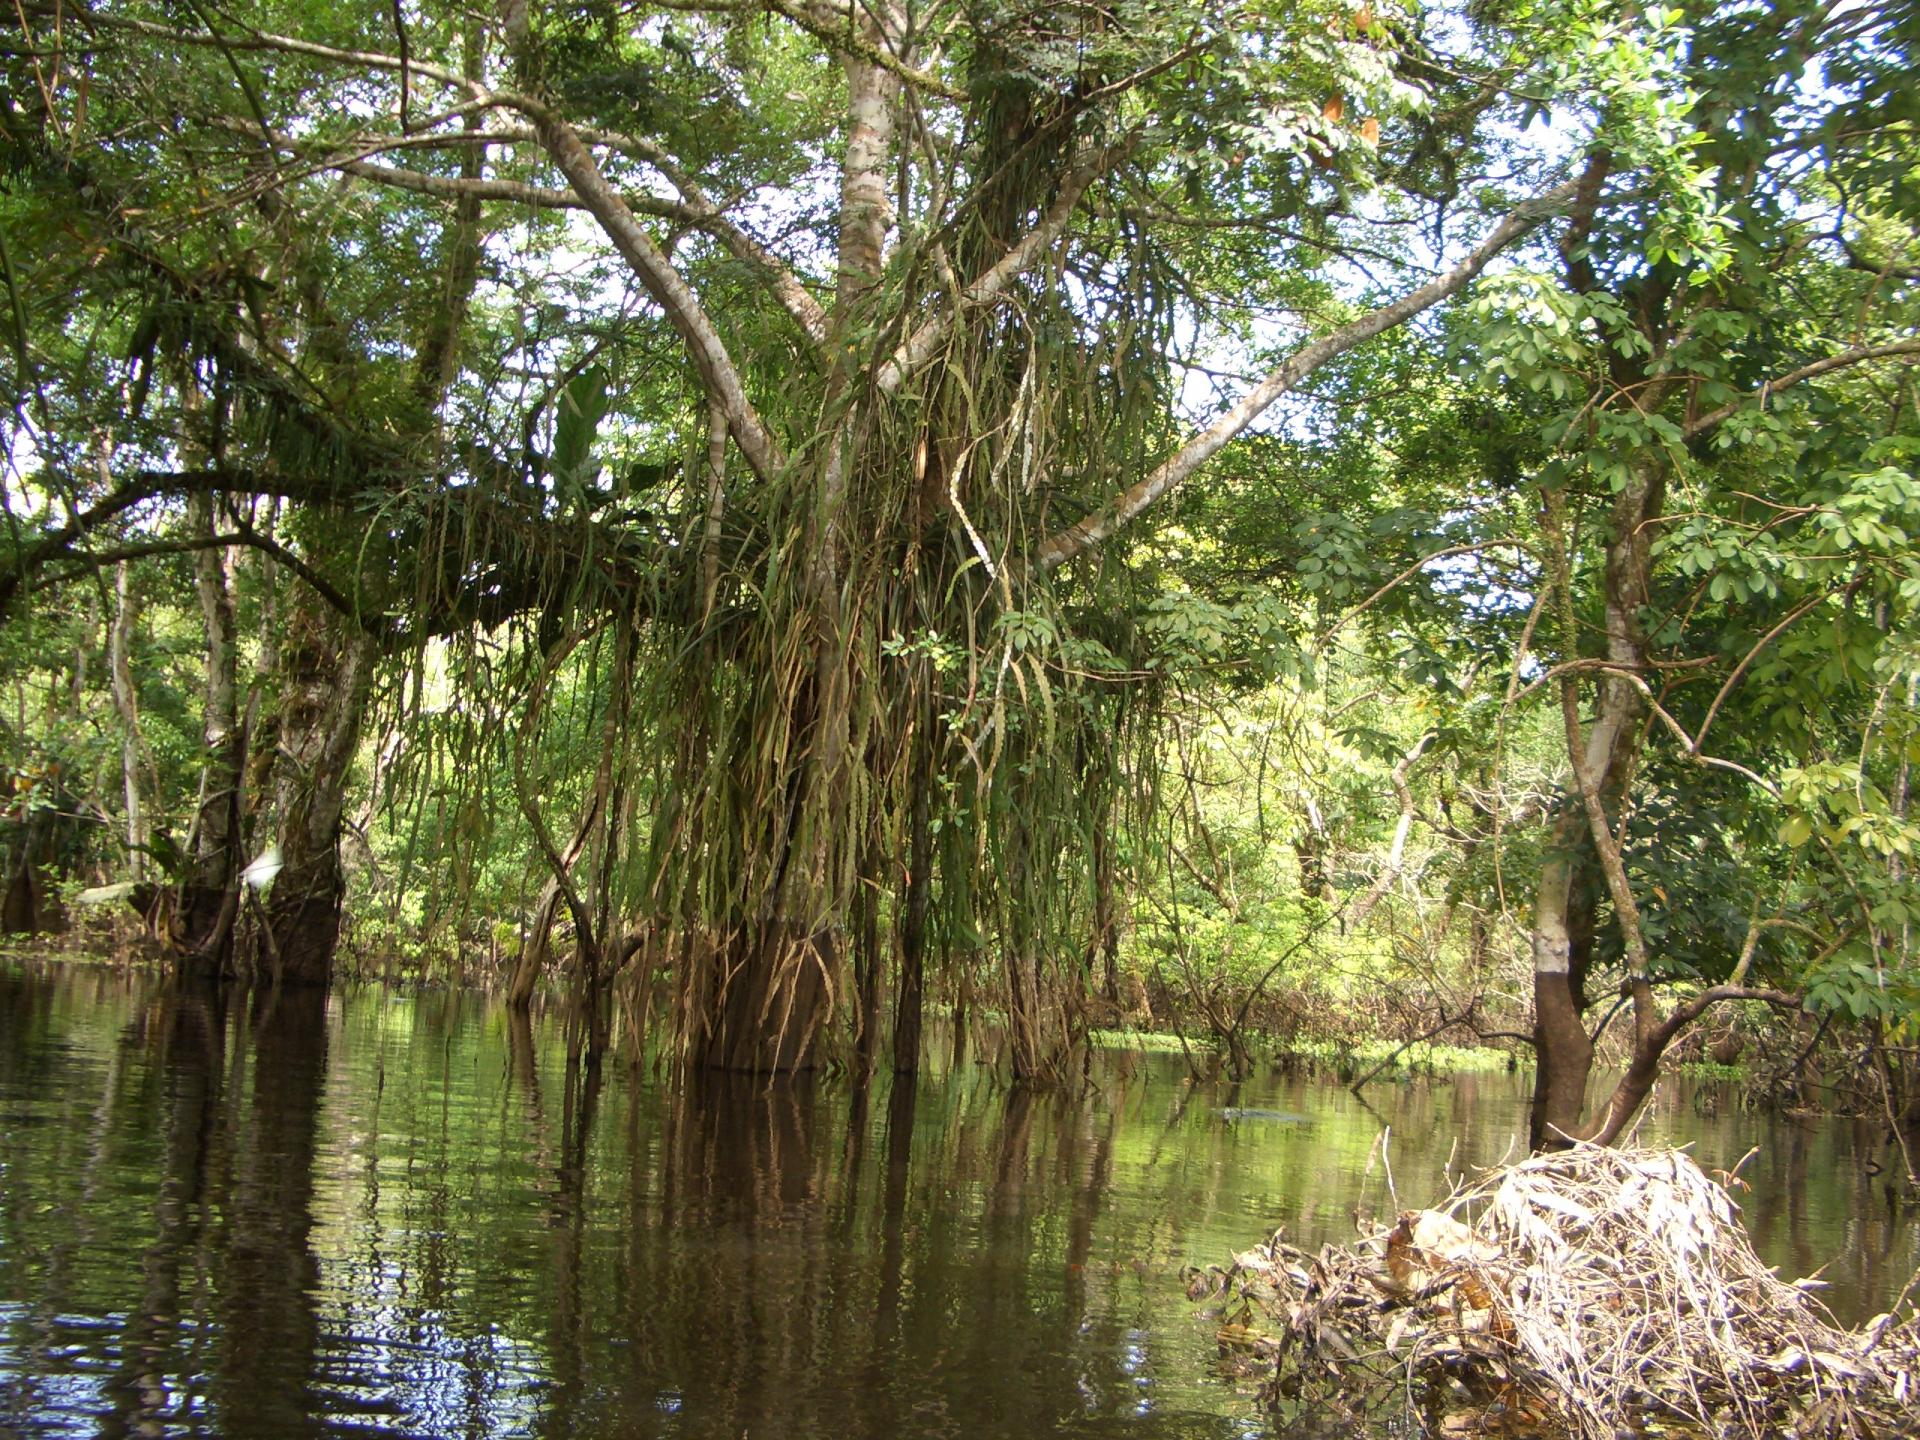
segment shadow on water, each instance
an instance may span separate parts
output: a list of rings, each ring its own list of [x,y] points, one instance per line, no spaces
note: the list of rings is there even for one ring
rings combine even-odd
[[[668,1087],[624,1067],[570,1064],[563,1026],[449,995],[232,998],[134,985],[96,973],[0,974],[0,1431],[35,1437],[407,1435],[579,1437],[1236,1436],[1260,1429],[1247,1392],[1213,1373],[1212,1332],[1181,1295],[1179,1266],[1223,1258],[1278,1223],[1306,1244],[1349,1236],[1355,1215],[1394,1208],[1376,1148],[1383,1122],[1393,1125],[1392,1169],[1402,1198],[1431,1196],[1447,1171],[1500,1160],[1524,1122],[1524,1096],[1510,1076],[1374,1088],[1368,1109],[1338,1089],[1271,1074],[1235,1088],[1190,1084],[1177,1056],[1105,1056],[1075,1093],[1009,1088],[989,1064],[991,1032],[969,1036],[969,1060],[889,1085],[712,1077]],[[1916,1261],[1914,1231],[1860,1164],[1871,1135],[1693,1110],[1687,1091],[1650,1122],[1699,1141],[1704,1163],[1726,1166],[1757,1142],[1748,1215],[1768,1257],[1796,1272],[1836,1259],[1837,1299],[1858,1318],[1904,1281]]]

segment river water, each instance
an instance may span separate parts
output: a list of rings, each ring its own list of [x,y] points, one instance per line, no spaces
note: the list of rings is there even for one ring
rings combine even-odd
[[[174,999],[153,982],[96,969],[0,969],[0,1432],[25,1436],[376,1435],[593,1437],[1228,1436],[1263,1433],[1247,1389],[1214,1373],[1212,1331],[1182,1294],[1180,1266],[1225,1258],[1281,1223],[1303,1244],[1351,1236],[1355,1216],[1393,1209],[1377,1141],[1387,1124],[1393,1185],[1405,1205],[1435,1196],[1446,1169],[1496,1162],[1525,1134],[1523,1076],[1370,1086],[1367,1106],[1334,1085],[1273,1073],[1246,1085],[1191,1082],[1179,1055],[1102,1054],[1078,1094],[1014,1091],[991,1064],[947,1054],[915,1085],[662,1083],[612,1062],[599,1084],[568,1070],[557,1030],[463,995],[359,993],[223,1007]],[[1725,1167],[1757,1144],[1744,1203],[1762,1253],[1794,1275],[1828,1265],[1832,1305],[1849,1322],[1883,1307],[1920,1260],[1915,1226],[1866,1171],[1874,1136],[1844,1122],[1798,1123],[1746,1114],[1731,1091],[1673,1085],[1649,1115],[1648,1137],[1692,1139],[1704,1164]],[[1223,1115],[1258,1108],[1302,1119]]]

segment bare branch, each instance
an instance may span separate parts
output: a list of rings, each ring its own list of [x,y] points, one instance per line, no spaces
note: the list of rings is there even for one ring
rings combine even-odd
[[[415,78],[428,78],[446,86],[477,94],[480,87],[472,80],[449,69],[378,52],[349,50],[287,36],[255,31],[238,36],[218,36],[203,32],[182,31],[173,27],[95,11],[89,12],[88,23],[106,28],[130,31],[179,45],[204,46],[234,51],[268,51],[302,56],[338,64],[404,73]]]
[[[443,176],[365,161],[339,159],[317,162],[319,168],[336,170],[388,187],[445,199],[499,200],[534,208],[590,210],[586,201],[573,191],[496,178]],[[678,218],[684,209],[667,202],[635,202],[634,208],[666,218]]]

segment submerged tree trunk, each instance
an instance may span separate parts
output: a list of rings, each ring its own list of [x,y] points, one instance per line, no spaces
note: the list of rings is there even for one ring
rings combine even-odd
[[[57,860],[60,827],[58,813],[51,807],[28,802],[22,804],[15,816],[13,847],[9,855],[4,896],[0,898],[0,932],[36,934],[54,932],[65,928],[66,918],[57,894],[46,876]]]
[[[748,925],[728,936],[711,961],[698,966],[693,977],[694,1059],[708,1069],[767,1074],[812,1069],[820,1060],[814,1044],[828,1015],[829,978],[839,972],[839,930],[777,915]]]
[[[893,1067],[896,1074],[914,1074],[919,1069],[922,1041],[928,920],[933,859],[930,818],[932,777],[930,764],[917,767],[909,810],[908,870],[900,930],[899,977],[894,1024]],[[924,725],[917,727],[913,743],[916,754],[931,755],[932,740]]]
[[[528,1009],[550,953],[550,937],[562,900],[561,884],[557,878],[549,877],[543,888],[510,975],[504,999],[509,1010],[522,1014]]]
[[[748,855],[719,962],[688,981],[691,1053],[704,1066],[755,1073],[811,1069],[839,986],[865,828],[851,810],[852,759],[865,753],[848,649],[849,594],[873,578],[858,572],[846,527],[854,470],[865,460],[872,419],[862,402],[858,331],[878,298],[892,209],[894,119],[900,81],[890,69],[855,49],[843,59],[848,98],[838,240],[838,276],[821,409],[823,433],[812,454],[790,463],[793,513],[804,539],[791,608],[780,627],[799,643],[774,635],[767,676],[749,677],[787,756],[755,777],[762,804],[736,817],[749,829]],[[862,46],[876,52],[897,46],[903,21],[893,7],[885,6],[854,19]],[[753,461],[754,442],[736,422],[733,433]]]
[[[350,774],[371,689],[375,656],[372,641],[305,596],[292,608],[284,648],[284,693],[280,718],[281,747],[278,792],[280,869],[266,906],[264,959],[274,979],[290,984],[320,986],[330,983],[339,933],[343,879],[340,840]]]

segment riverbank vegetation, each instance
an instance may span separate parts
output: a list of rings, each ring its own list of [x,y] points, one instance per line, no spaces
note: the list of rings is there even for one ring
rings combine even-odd
[[[586,1057],[658,1039],[684,1065],[759,1072],[918,1065],[928,1007],[1003,1024],[1018,1079],[1059,1079],[1093,1026],[1179,1029],[1244,1073],[1265,1045],[1495,1044],[1533,1065],[1535,1144],[1619,1137],[1677,1055],[1748,1056],[1769,1094],[1874,1115],[1909,1175],[1920,1121],[1920,975],[1912,950],[1920,420],[1912,13],[1873,7],[1183,0],[1169,6],[767,3],[326,6],[268,0],[238,8],[27,3],[4,45],[0,209],[8,436],[0,642],[11,930],[131,924],[183,975],[321,986],[340,973],[559,995]]]

